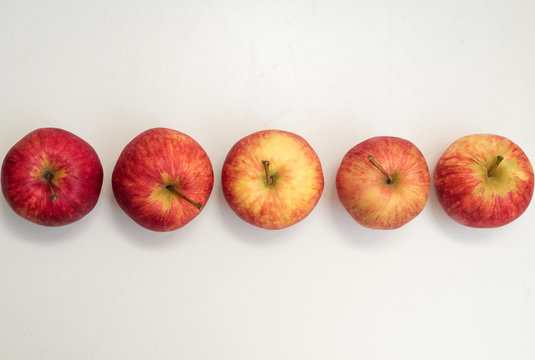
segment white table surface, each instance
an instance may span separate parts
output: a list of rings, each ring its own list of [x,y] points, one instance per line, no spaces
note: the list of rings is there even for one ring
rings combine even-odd
[[[485,230],[466,228],[451,221],[439,205],[433,190],[423,214],[397,231],[376,231],[363,228],[351,219],[339,202],[335,188],[335,173],[346,150],[365,139],[379,135],[401,136],[413,142],[423,151],[431,170],[446,147],[457,138],[473,133],[496,133],[512,139],[535,161],[535,2],[531,0],[298,1],[75,1],[1,0],[0,5],[0,153],[2,158],[16,141],[35,128],[51,126],[67,129],[88,141],[101,157],[105,174],[101,197],[95,209],[80,222],[61,228],[44,228],[17,217],[4,200],[0,200],[0,359],[450,359],[501,359],[530,360],[535,358],[535,207],[533,203],[519,220],[499,229]],[[111,189],[111,171],[122,148],[142,130],[160,126],[170,127],[193,136],[210,155],[216,176],[213,193],[203,213],[185,227],[172,233],[153,233],[132,222],[115,203]],[[264,231],[242,221],[229,209],[221,193],[220,170],[228,149],[241,137],[265,128],[286,129],[305,137],[321,157],[326,187],[317,207],[302,223],[280,231]]]

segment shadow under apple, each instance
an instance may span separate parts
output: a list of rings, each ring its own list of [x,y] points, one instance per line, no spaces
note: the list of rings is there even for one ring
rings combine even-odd
[[[431,216],[435,221],[437,230],[441,231],[447,238],[456,241],[468,243],[476,243],[491,242],[498,239],[503,239],[505,235],[504,231],[504,227],[494,228],[473,228],[459,224],[449,217],[438,200],[434,187],[432,185],[425,211],[430,212]]]
[[[195,219],[193,221],[182,228],[174,231],[166,232],[157,232],[146,229],[135,222],[119,207],[114,197],[111,187],[106,189],[104,196],[109,206],[108,209],[110,213],[111,222],[116,229],[125,236],[122,237],[129,243],[141,248],[147,249],[151,249],[172,246],[185,238],[189,238],[187,229],[190,224],[191,226]],[[183,233],[185,229],[186,234]]]
[[[269,230],[254,226],[246,222],[236,215],[229,206],[225,199],[220,185],[222,184],[218,183],[214,185],[214,190],[211,197],[212,205],[217,208],[219,212],[220,222],[223,226],[226,232],[231,233],[230,237],[248,245],[255,246],[273,246],[280,245],[294,238],[295,232],[298,231],[299,226],[304,226],[303,221],[289,227],[278,230]]]
[[[332,222],[329,226],[334,231],[349,244],[353,246],[357,246],[363,248],[378,248],[391,245],[398,241],[399,237],[396,231],[386,230],[379,230],[369,229],[357,223],[345,209],[339,199],[335,185],[335,176],[328,182],[333,185],[326,186],[324,192],[323,197],[320,201],[327,205],[329,214]],[[332,174],[336,174],[337,166],[336,169],[329,169],[328,173]]]
[[[91,218],[91,212],[83,218],[71,224],[57,227],[51,227],[39,225],[29,221],[19,216],[9,207],[5,201],[2,201],[0,207],[0,215],[4,221],[4,231],[8,232],[11,238],[39,245],[48,246],[58,245],[73,240],[79,234],[87,230],[90,226]]]

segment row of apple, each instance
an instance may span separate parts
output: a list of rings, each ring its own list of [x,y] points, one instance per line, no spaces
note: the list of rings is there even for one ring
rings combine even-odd
[[[115,165],[112,176],[113,193],[120,207],[139,225],[154,231],[170,231],[182,227],[198,215],[210,197],[214,180],[212,165],[205,151],[196,141],[187,135],[171,129],[154,128],[141,133],[126,145]],[[223,165],[221,178],[224,196],[232,210],[246,222],[267,229],[281,229],[297,223],[309,214],[320,199],[324,186],[324,178],[319,158],[310,145],[299,135],[281,130],[264,130],[252,134],[238,141],[230,150]],[[2,191],[10,207],[20,216],[39,225],[56,226],[69,224],[80,219],[93,209],[100,194],[103,178],[102,166],[96,152],[87,142],[67,131],[55,128],[40,128],[26,135],[11,148],[4,159],[1,172]],[[439,201],[448,215],[461,224],[473,227],[495,227],[505,225],[520,216],[527,208],[532,197],[534,186],[533,168],[524,152],[509,139],[495,135],[476,134],[463,137],[454,142],[443,154],[435,167],[434,181]],[[416,146],[407,140],[395,137],[374,137],[356,145],[345,154],[337,171],[336,186],[340,201],[352,217],[363,226],[378,229],[393,229],[401,227],[419,214],[426,204],[430,188],[430,175],[425,158]]]

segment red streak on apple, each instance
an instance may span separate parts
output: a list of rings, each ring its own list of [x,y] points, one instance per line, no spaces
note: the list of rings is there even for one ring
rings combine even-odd
[[[520,147],[508,139],[497,135],[478,134],[466,136],[456,141],[446,150],[437,163],[434,174],[436,191],[439,201],[448,215],[458,222],[464,225],[479,228],[500,227],[518,218],[527,208],[533,195],[534,185],[533,169],[527,157]],[[498,156],[504,157],[499,165],[493,170]]]
[[[259,131],[242,138],[231,148],[225,160],[222,171],[222,186],[224,196],[232,210],[243,220],[253,225],[266,229],[280,229],[288,227],[304,219],[313,209],[321,197],[324,185],[323,173],[319,158],[307,141],[298,135],[290,132],[272,129]]]
[[[96,204],[100,193],[103,177],[102,167],[99,159],[93,148],[83,140],[75,135],[62,129],[50,128],[42,128],[31,132],[14,145],[5,157],[2,167],[2,191],[11,208],[22,217],[41,225],[50,226],[58,226],[68,224],[78,220],[88,213]],[[56,196],[52,192],[51,185]]]
[[[123,150],[115,166],[112,176],[112,186],[115,197],[120,207],[138,224],[153,231],[169,231],[177,229],[185,225],[198,215],[210,196],[213,185],[213,171],[209,157],[199,144],[192,138],[185,134],[171,129],[161,128],[154,128],[141,133],[130,142]]]
[[[430,177],[427,164],[422,154],[414,144],[402,138],[383,136],[371,138],[358,144],[348,151],[344,157],[338,170],[336,181],[337,192],[340,200],[344,207],[357,222],[366,227],[376,229],[395,229],[401,227],[419,214],[425,206],[430,188]]]

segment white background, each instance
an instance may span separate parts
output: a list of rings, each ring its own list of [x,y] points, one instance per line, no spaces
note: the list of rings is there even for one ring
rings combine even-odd
[[[371,136],[392,135],[407,138],[420,148],[432,169],[445,148],[457,138],[473,133],[496,133],[510,138],[535,160],[535,2],[531,0],[377,1],[300,0],[294,1],[54,1],[0,0],[0,153],[2,158],[13,144],[33,129],[49,126],[65,128],[89,142],[100,156],[105,174],[101,197],[93,212],[77,223],[61,228],[44,228],[17,217],[3,199],[0,203],[0,358],[5,359],[535,359],[535,276],[534,205],[516,221],[499,229],[481,230],[459,226],[445,215],[433,191],[421,216],[397,231],[374,231],[363,228],[351,219],[338,201],[335,188],[335,173],[346,150]],[[111,171],[122,148],[141,131],[158,126],[170,127],[193,136],[210,155],[216,176],[213,193],[204,211],[190,225],[171,233],[153,233],[132,222],[115,203],[110,186]],[[324,169],[325,191],[315,210],[305,220],[283,231],[266,231],[243,222],[228,207],[221,193],[220,170],[227,151],[239,138],[265,128],[283,128],[305,137],[318,153]]]

